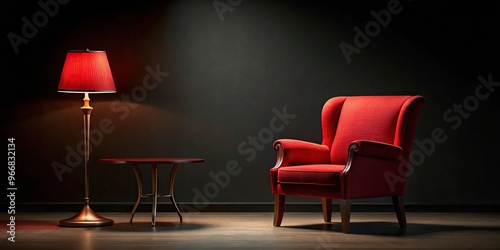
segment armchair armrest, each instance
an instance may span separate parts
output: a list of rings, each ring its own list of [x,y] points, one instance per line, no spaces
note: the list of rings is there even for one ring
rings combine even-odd
[[[401,176],[401,167],[404,163],[401,158],[402,154],[402,149],[401,147],[385,143],[370,141],[359,140],[354,141],[350,144],[347,162],[344,170],[341,174],[342,192],[343,199],[351,199],[377,197],[388,196],[402,195],[404,191],[405,176]],[[400,176],[401,180],[396,185],[386,178],[388,175],[393,176]]]
[[[352,148],[357,154],[369,157],[384,159],[389,159],[387,160],[396,159],[402,152],[402,148],[398,146],[390,144],[380,142],[363,140],[356,140],[351,143],[349,147],[350,149]]]
[[[277,153],[277,158],[276,163],[273,169],[278,169],[276,168],[295,165],[310,164],[325,164],[329,163],[330,155],[330,149],[325,145],[315,143],[292,139],[281,139],[276,141],[273,145]]]

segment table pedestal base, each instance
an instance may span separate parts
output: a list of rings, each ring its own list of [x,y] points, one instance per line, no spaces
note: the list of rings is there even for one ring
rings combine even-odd
[[[164,194],[158,193],[157,181],[158,171],[157,163],[153,163],[151,168],[152,174],[152,194],[143,194],[143,190],[142,177],[138,165],[134,163],[132,164],[136,179],[138,187],[138,196],[135,204],[131,214],[130,223],[132,223],[134,216],[142,198],[152,198],[152,226],[155,226],[156,221],[157,209],[157,204],[158,198],[169,198],[176,210],[179,217],[181,223],[183,222],[182,215],[176,203],[174,195],[174,185],[175,177],[179,166],[178,162],[174,164],[171,170],[168,194]]]
[[[181,223],[183,222],[183,218],[174,198],[174,183],[176,174],[180,164],[195,163],[199,163],[204,162],[204,159],[198,158],[105,158],[100,160],[101,163],[126,164],[132,164],[135,175],[138,189],[138,194],[137,199],[131,214],[130,223],[132,223],[134,216],[142,198],[152,198],[152,226],[154,227],[156,223],[157,205],[158,198],[169,198],[176,210]],[[164,194],[158,193],[158,164],[173,164],[170,175],[168,194]],[[152,194],[143,194],[143,188],[142,177],[139,168],[139,164],[151,164],[152,178]]]

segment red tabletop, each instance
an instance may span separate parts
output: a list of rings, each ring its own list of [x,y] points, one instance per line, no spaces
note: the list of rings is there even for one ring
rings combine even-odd
[[[195,163],[204,162],[204,159],[198,158],[104,158],[99,160],[99,162],[104,163],[124,164],[129,163],[135,163],[140,164],[142,163],[147,164],[147,163],[151,164],[170,163],[176,164],[183,163]]]

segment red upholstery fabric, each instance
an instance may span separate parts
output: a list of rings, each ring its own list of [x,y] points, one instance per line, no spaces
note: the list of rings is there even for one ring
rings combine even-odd
[[[284,195],[296,196],[316,198],[319,197],[331,198],[335,198],[333,194],[340,193],[340,185],[334,186],[327,186],[309,185],[287,184],[281,184],[275,188],[277,188],[277,193]]]
[[[326,164],[330,163],[329,157],[330,151],[329,146],[314,143],[291,139],[283,139],[275,141],[274,146],[275,147],[279,145],[283,148],[284,155],[283,156],[283,162],[280,163],[280,167],[283,167],[291,165],[312,164]]]
[[[370,98],[362,97],[351,97],[346,99],[344,103],[339,117],[334,140],[331,146],[331,163],[336,164],[345,164],[347,160],[347,149],[350,143],[355,140],[369,140],[393,144],[394,140],[396,127],[402,104],[409,98],[406,96],[397,97],[375,96]]]
[[[406,165],[413,141],[417,118],[424,101],[421,96],[344,96],[332,98],[325,103],[322,113],[322,125],[323,139],[321,144],[291,139],[280,139],[275,142],[275,148],[279,151],[276,166],[270,171],[272,192],[282,194],[315,197],[326,197],[342,199],[350,199],[402,195],[405,188],[406,177],[400,174],[406,172]],[[397,182],[391,183],[387,181],[387,175],[400,177]]]
[[[280,226],[283,216],[286,195],[322,198],[322,208],[325,222],[331,221],[331,199],[339,199],[343,233],[348,233],[351,199],[391,196],[401,228],[407,227],[402,198],[405,189],[408,158],[410,154],[417,121],[424,99],[420,96],[345,96],[332,98],[325,103],[322,112],[322,143],[319,144],[292,139],[280,139],[275,142],[274,147],[278,151],[276,164],[270,171],[271,186],[274,197],[274,226]]]
[[[303,165],[283,168],[279,169],[278,174],[278,183],[300,183],[310,185],[316,185],[331,186],[340,184],[340,174],[344,169],[346,165],[320,164],[315,164],[311,165]]]
[[[398,159],[389,160],[357,155],[352,161],[350,165],[346,166],[349,170],[341,174],[341,181],[342,193],[335,195],[336,198],[343,199],[353,199],[377,197],[402,195],[402,188],[396,188],[392,189],[385,177],[386,173],[397,173],[398,166],[400,163]]]
[[[356,153],[360,155],[368,156],[376,158],[387,159],[396,159],[403,152],[401,147],[390,144],[378,142],[360,140],[356,140],[352,142],[350,147],[354,145],[356,146]]]

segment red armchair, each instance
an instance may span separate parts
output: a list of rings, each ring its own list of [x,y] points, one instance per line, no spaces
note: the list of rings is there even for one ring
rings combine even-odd
[[[274,196],[274,226],[280,226],[282,221],[286,195],[321,198],[324,221],[331,223],[332,199],[339,199],[342,227],[342,231],[348,234],[352,199],[382,197],[391,196],[400,227],[406,228],[406,220],[402,196],[405,191],[408,158],[410,154],[418,116],[425,100],[420,96],[346,96],[332,98],[325,103],[322,112],[322,144],[290,139],[275,140],[274,147],[277,151],[277,163],[270,171],[271,185]]]

